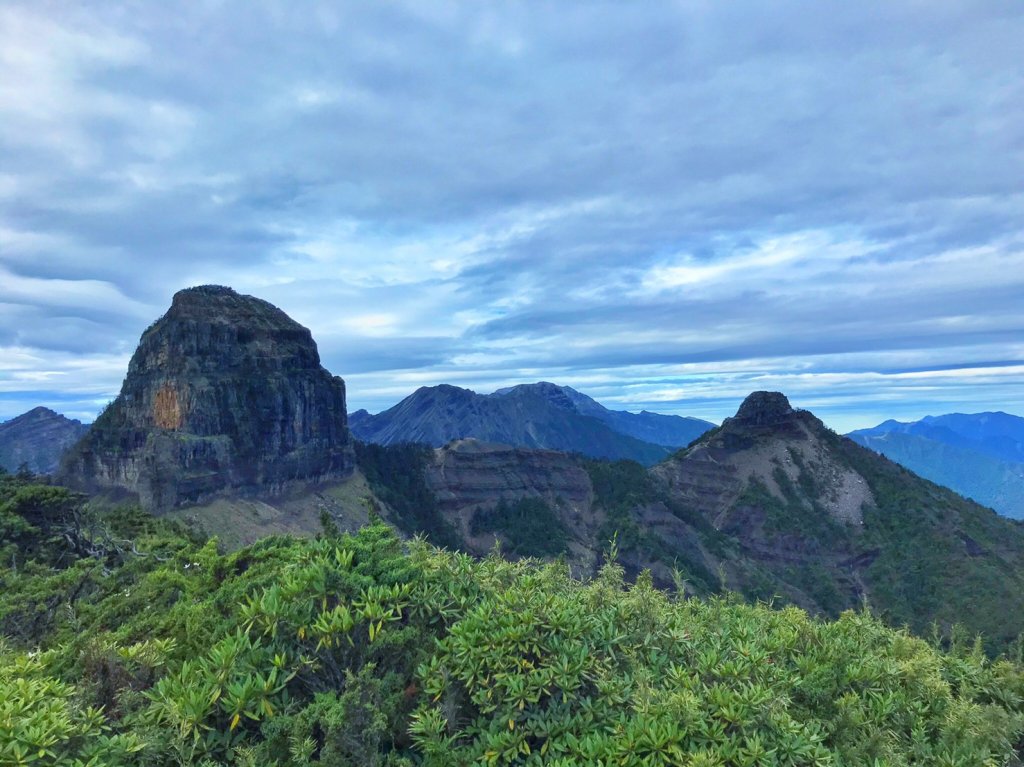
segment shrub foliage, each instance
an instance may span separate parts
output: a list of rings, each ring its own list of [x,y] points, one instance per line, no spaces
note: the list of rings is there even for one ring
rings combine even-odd
[[[0,523],[4,526],[0,598],[0,765],[381,765],[571,765],[751,767],[755,765],[929,765],[970,767],[1018,764],[1024,721],[1024,673],[1018,657],[989,660],[976,643],[961,640],[943,650],[862,612],[847,612],[831,622],[814,619],[798,609],[744,604],[734,598],[688,599],[658,590],[645,575],[628,585],[618,564],[608,563],[594,580],[578,581],[560,564],[473,558],[418,542],[404,543],[385,525],[373,524],[350,536],[325,535],[315,540],[272,538],[227,555],[163,522],[126,510],[89,522],[88,540],[113,544],[79,548],[64,535],[70,499],[19,477],[0,477]]]

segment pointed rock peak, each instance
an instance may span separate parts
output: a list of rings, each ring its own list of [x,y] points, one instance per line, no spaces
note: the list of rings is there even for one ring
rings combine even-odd
[[[759,426],[766,426],[782,422],[795,412],[784,394],[780,392],[757,391],[750,394],[741,405],[735,417],[735,420]]]
[[[0,427],[5,427],[14,428],[19,426],[34,425],[53,423],[64,423],[80,425],[80,421],[70,419],[59,413],[49,408],[42,406],[38,406],[18,416],[6,421],[0,422]]]

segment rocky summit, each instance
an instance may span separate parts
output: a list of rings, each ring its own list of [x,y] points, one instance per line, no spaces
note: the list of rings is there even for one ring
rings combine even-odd
[[[220,286],[201,286],[178,291],[168,312],[143,333],[118,398],[102,413],[85,437],[65,455],[59,474],[63,482],[92,492],[124,490],[137,495],[142,505],[154,512],[204,500],[227,491],[275,494],[294,480],[315,481],[343,478],[351,473],[355,462],[347,424],[344,382],[321,367],[316,345],[308,330],[270,303]]]
[[[757,391],[750,394],[741,405],[734,419],[738,421],[758,426],[772,426],[786,421],[794,411],[785,395],[780,392]]]
[[[1012,639],[1024,628],[1024,576],[1024,528],[919,477],[826,428],[810,411],[793,409],[781,393],[755,392],[744,401],[737,413],[686,450],[651,470],[678,504],[725,536],[735,552],[720,561],[724,577],[732,587],[764,600],[777,595],[816,612],[835,613],[866,600],[895,623],[904,623],[924,633],[933,620],[946,627],[957,620],[968,624],[994,646]]]

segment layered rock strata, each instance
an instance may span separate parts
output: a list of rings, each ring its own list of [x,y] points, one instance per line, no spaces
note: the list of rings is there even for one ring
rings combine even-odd
[[[204,500],[224,492],[277,493],[291,481],[322,481],[344,478],[353,471],[354,457],[347,424],[344,382],[323,368],[310,332],[270,303],[220,286],[201,286],[177,292],[167,313],[143,333],[118,397],[100,416],[82,441],[66,455],[59,474],[63,482],[91,491],[121,489],[137,495],[143,506],[155,511]]]

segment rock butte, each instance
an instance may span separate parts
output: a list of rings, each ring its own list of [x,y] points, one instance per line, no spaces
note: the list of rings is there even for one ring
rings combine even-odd
[[[224,492],[277,493],[292,481],[320,481],[346,478],[354,468],[354,456],[347,424],[344,382],[323,368],[310,331],[267,302],[220,286],[201,286],[178,291],[168,312],[143,333],[118,397],[102,414],[84,438],[65,456],[60,469],[60,481],[89,491],[122,490],[137,495],[142,505],[153,512],[202,501]]]

